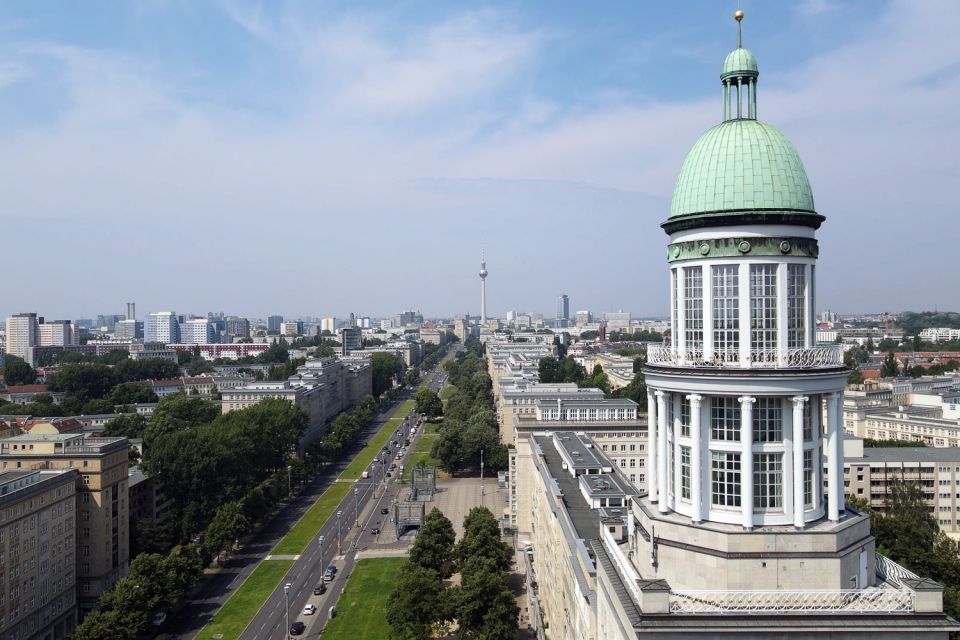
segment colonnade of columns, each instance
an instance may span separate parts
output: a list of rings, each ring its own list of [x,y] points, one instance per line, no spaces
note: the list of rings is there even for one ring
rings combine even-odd
[[[673,393],[648,388],[649,435],[648,440],[648,496],[662,515],[676,507],[680,497],[680,420],[677,416],[672,439],[668,426],[668,402],[673,402]],[[804,445],[805,405],[816,398],[800,395],[792,397],[792,427],[783,433],[784,455],[781,467],[785,513],[792,514],[793,525],[799,529],[805,527],[808,508],[805,496],[805,474]],[[683,394],[689,403],[690,481],[689,515],[695,524],[709,519],[712,495],[703,496],[704,478],[710,479],[711,469],[710,455],[704,461],[703,446],[710,439],[709,426],[705,437],[701,409],[712,397],[699,394]],[[828,491],[825,496],[828,520],[838,521],[844,508],[842,429],[842,393],[837,392],[819,396],[826,407],[826,431],[822,443],[827,462]],[[754,509],[754,406],[757,397],[745,395],[737,398],[740,406],[740,423],[738,447],[740,455],[740,493],[741,525],[749,531],[758,523]],[[814,454],[811,462],[813,503],[811,511],[815,511],[821,498],[822,476],[820,457]],[[823,405],[816,401],[810,408],[812,437],[819,443],[820,421]],[[670,478],[669,448],[673,446],[675,473]],[[730,451],[730,446],[724,446],[723,451]]]

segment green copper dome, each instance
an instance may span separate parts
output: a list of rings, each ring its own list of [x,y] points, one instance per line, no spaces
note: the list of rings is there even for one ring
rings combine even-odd
[[[758,77],[758,67],[756,59],[752,53],[747,49],[739,47],[729,53],[724,61],[721,79],[724,80],[730,77],[747,76]]]
[[[775,127],[755,119],[735,119],[722,122],[704,133],[691,149],[683,164],[675,187],[671,208],[671,219],[705,213],[744,210],[766,210],[815,212],[811,188],[800,157],[791,142]]]

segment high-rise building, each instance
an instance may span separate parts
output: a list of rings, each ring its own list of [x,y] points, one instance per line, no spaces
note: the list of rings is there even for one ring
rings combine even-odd
[[[39,321],[36,313],[21,313],[7,318],[5,324],[6,335],[5,352],[26,360],[30,359],[29,348],[39,345]]]
[[[0,524],[0,540],[7,541],[0,549],[5,558],[2,564],[6,580],[0,582],[0,633],[3,638],[18,638],[34,640],[68,637],[77,622],[76,498],[78,469],[38,470],[25,468],[0,472],[0,513],[5,514]]]
[[[147,314],[144,323],[144,338],[145,342],[155,342],[167,344],[174,344],[180,342],[180,325],[176,313],[171,311],[157,312]]]
[[[231,339],[235,337],[240,338],[245,338],[250,336],[250,322],[245,318],[232,316],[225,320],[225,332]]]
[[[729,637],[886,637],[941,638],[960,627],[943,613],[943,588],[878,554],[868,515],[845,506],[842,401],[847,375],[841,345],[816,345],[814,333],[815,283],[818,248],[815,232],[826,219],[816,211],[809,182],[797,150],[777,128],[757,120],[757,61],[739,44],[725,59],[722,72],[724,121],[703,134],[688,153],[675,186],[669,218],[661,226],[669,236],[668,254],[673,343],[648,346],[648,361],[643,370],[648,390],[647,494],[638,494],[627,507],[623,533],[600,522],[598,543],[590,543],[596,556],[597,616],[594,638],[634,638],[645,634],[713,639],[722,626]]]
[[[128,488],[128,440],[121,437],[85,437],[81,434],[27,434],[5,439],[0,444],[0,466],[6,471],[23,469],[76,470],[79,474],[76,478],[75,525],[76,557],[68,560],[76,569],[81,614],[93,609],[100,595],[128,573],[129,559]],[[39,531],[41,535],[58,535],[56,530]]]
[[[321,319],[321,332],[328,332],[331,334],[335,334],[336,328],[336,318],[332,316],[326,316]]]
[[[136,320],[136,304],[133,302],[126,302],[126,320]]]
[[[479,275],[481,282],[480,321],[482,325],[486,323],[486,298],[485,281],[488,275],[483,252],[481,252],[481,265]]]
[[[217,333],[213,324],[208,318],[191,318],[180,326],[181,333],[180,342],[186,344],[212,344],[218,342]]]
[[[114,333],[114,338],[119,339],[133,340],[143,338],[143,323],[134,319],[128,319],[117,322]]]
[[[279,333],[280,331],[281,325],[284,321],[284,317],[280,315],[273,315],[268,317],[267,322],[268,333]]]
[[[114,333],[116,323],[127,318],[125,317],[127,316],[115,314],[102,314],[97,317],[95,329],[107,333]]]
[[[593,319],[592,313],[588,310],[581,310],[576,312],[576,326],[581,327],[592,323]]]
[[[569,297],[565,294],[561,294],[557,300],[557,311],[556,320],[565,320],[565,321],[570,319],[569,304]]]
[[[342,327],[339,331],[339,335],[341,343],[341,355],[347,355],[353,351],[357,351],[363,348],[362,341],[362,331],[360,328],[349,326],[351,327]]]
[[[302,334],[304,326],[302,321],[286,321],[281,323],[280,332],[281,335],[290,337],[294,337]]]
[[[55,321],[45,322],[38,325],[38,336],[39,346],[68,346],[76,343],[73,326],[69,320],[57,320]]]
[[[603,314],[603,318],[607,326],[607,330],[611,332],[618,331],[624,331],[629,329],[631,320],[631,313],[620,311],[614,312],[606,312]]]

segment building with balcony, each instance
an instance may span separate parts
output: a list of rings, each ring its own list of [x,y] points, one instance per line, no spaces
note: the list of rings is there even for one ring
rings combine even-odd
[[[0,582],[0,637],[26,640],[61,640],[70,634],[77,622],[76,523],[76,496],[77,470],[24,470],[0,472],[0,566],[3,570],[3,578]]]
[[[171,311],[162,312],[148,313],[144,322],[144,342],[153,343],[171,344],[180,342],[180,327],[176,313]]]
[[[75,470],[76,487],[75,516],[75,563],[80,615],[94,608],[99,596],[127,574],[129,565],[128,439],[120,437],[85,437],[81,434],[36,434],[30,433],[9,438],[0,442],[0,465],[3,471],[46,470]]]
[[[826,218],[815,210],[811,188],[798,152],[778,129],[757,119],[757,60],[738,43],[722,66],[723,121],[703,134],[687,155],[677,179],[669,219],[660,225],[668,235],[672,343],[650,349],[644,372],[649,394],[648,491],[630,504],[625,539],[618,540],[601,527],[599,540],[591,545],[596,558],[597,608],[596,638],[668,637],[815,638],[944,638],[960,626],[943,613],[943,587],[913,574],[877,555],[868,517],[845,505],[842,403],[847,374],[839,345],[816,345],[814,318],[818,248],[816,232]]]

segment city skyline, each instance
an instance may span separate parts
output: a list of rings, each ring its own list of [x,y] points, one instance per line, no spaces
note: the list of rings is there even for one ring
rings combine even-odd
[[[270,309],[293,315],[359,307],[381,316],[412,305],[430,316],[479,311],[473,286],[481,226],[510,229],[484,243],[493,273],[488,307],[491,317],[531,305],[548,313],[559,290],[568,292],[575,309],[629,309],[637,316],[665,316],[668,294],[659,279],[617,275],[653,272],[663,253],[652,227],[666,219],[674,180],[689,139],[717,121],[716,57],[734,43],[722,27],[730,11],[704,2],[685,8],[620,6],[600,16],[577,6],[516,8],[494,4],[477,11],[428,4],[392,11],[223,2],[214,4],[135,3],[112,10],[85,7],[79,15],[30,5],[6,6],[1,13],[8,35],[0,49],[0,147],[6,207],[1,215],[14,263],[33,265],[6,281],[4,313],[43,308],[50,317],[98,314],[136,298],[144,309],[224,309],[244,316]],[[950,123],[960,97],[955,73],[960,48],[947,31],[960,9],[949,3],[835,3],[818,0],[787,6],[743,5],[752,16],[743,41],[768,63],[760,75],[761,119],[774,112],[805,160],[820,210],[827,218],[822,271],[834,275],[819,294],[822,307],[854,312],[875,309],[881,299],[898,311],[956,307],[920,271],[949,269],[950,259],[934,233],[950,213],[950,169],[944,157],[959,137]],[[308,291],[271,256],[279,246],[288,260],[318,263]],[[357,259],[357,246],[329,233],[346,216],[362,229],[365,253],[382,259]],[[428,247],[414,260],[393,259],[398,247]],[[901,255],[906,246],[924,256],[923,262],[870,258]],[[899,54],[922,49],[926,64],[921,69]],[[27,237],[43,232],[43,260]],[[531,292],[528,281],[545,283],[550,292]],[[251,290],[257,292],[257,309],[248,308]]]

